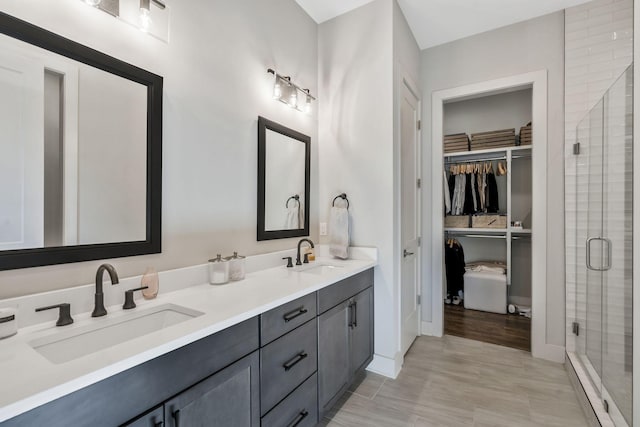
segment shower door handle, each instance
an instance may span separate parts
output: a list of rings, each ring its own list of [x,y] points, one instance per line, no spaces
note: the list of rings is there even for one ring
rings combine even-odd
[[[612,245],[611,241],[609,239],[600,237],[592,237],[587,239],[586,244],[586,265],[588,269],[595,271],[607,271],[611,269]],[[606,256],[606,264],[604,264],[600,267],[594,267],[591,263],[591,243],[596,240],[605,243],[607,247]]]
[[[612,243],[610,239],[606,238],[602,238],[602,241],[606,243],[607,247],[606,256],[606,263],[603,268],[602,271],[607,271],[611,269],[612,255]]]

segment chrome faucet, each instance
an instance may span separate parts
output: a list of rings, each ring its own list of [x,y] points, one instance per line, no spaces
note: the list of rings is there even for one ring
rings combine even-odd
[[[297,250],[296,265],[302,265],[301,258],[301,254],[300,252],[302,243],[306,242],[311,246],[309,247],[314,248],[314,244],[311,240],[307,238],[302,238],[298,243]],[[308,263],[308,261],[306,257],[305,258],[305,262]]]
[[[103,277],[105,269],[109,274],[112,285],[119,284],[119,279],[117,273],[115,269],[112,265],[108,264],[102,264],[98,269],[96,275],[96,282],[95,305],[94,309],[92,313],[92,317],[98,317],[105,316],[107,312],[104,306],[103,281]]]

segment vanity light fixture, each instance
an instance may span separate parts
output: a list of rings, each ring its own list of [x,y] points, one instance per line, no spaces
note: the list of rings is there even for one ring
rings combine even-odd
[[[159,7],[160,9],[165,10],[166,6],[163,1],[159,0],[140,0],[140,7],[139,5],[140,13],[140,28],[143,32],[147,32],[152,24],[150,4],[152,3]]]
[[[309,89],[304,89],[292,82],[290,77],[281,75],[272,69],[268,69],[267,72],[274,75],[273,98],[288,105],[293,108],[303,112],[310,113],[311,111],[311,101],[317,99],[311,95]],[[300,91],[303,96],[298,96]]]
[[[143,32],[147,32],[151,24],[150,7],[150,0],[140,0],[140,28]]]
[[[98,6],[100,4],[101,0],[83,0],[85,3],[91,6]]]

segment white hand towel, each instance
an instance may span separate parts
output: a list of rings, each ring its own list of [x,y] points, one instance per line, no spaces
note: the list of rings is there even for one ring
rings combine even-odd
[[[329,229],[330,235],[330,254],[337,258],[346,259],[348,258],[349,237],[349,217],[348,208],[335,206],[331,208]]]
[[[298,206],[293,206],[286,208],[286,217],[284,226],[284,230],[299,229],[299,210]]]

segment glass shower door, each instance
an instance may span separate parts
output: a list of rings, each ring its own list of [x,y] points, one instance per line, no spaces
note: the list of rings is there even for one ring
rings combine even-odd
[[[617,426],[632,425],[632,311],[632,276],[633,190],[632,186],[633,94],[632,68],[629,67],[577,127],[577,138],[580,148],[576,163],[576,244],[578,249],[576,263],[576,320],[579,326],[576,338],[576,351],[596,390],[600,392],[603,405]]]
[[[632,238],[633,226],[632,222],[633,194],[632,182],[633,176],[632,163],[633,153],[632,68],[629,68],[607,92],[604,98],[604,131],[603,172],[604,179],[603,206],[603,229],[602,236],[605,236],[610,259],[606,264],[607,270],[603,273],[602,294],[602,396],[610,408],[610,414],[616,425],[631,425],[632,413],[632,319],[633,314],[632,279]]]

